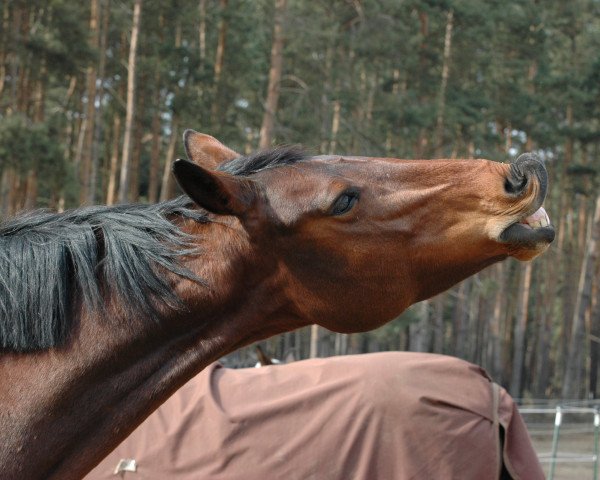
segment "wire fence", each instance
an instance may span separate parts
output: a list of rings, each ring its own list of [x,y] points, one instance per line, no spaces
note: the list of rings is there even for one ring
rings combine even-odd
[[[557,480],[561,478],[575,478],[582,479],[586,478],[599,479],[600,454],[600,401],[527,400],[526,403],[521,402],[519,410],[526,422],[540,461],[545,468],[548,480]]]

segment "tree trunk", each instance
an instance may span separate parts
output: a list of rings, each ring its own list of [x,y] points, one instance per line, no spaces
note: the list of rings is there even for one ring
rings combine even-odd
[[[466,279],[460,283],[457,292],[457,298],[453,316],[454,338],[454,355],[460,358],[467,359],[467,349],[468,341],[467,337],[468,333],[468,327],[467,323],[468,319],[468,300],[470,296],[471,279]]]
[[[199,55],[201,62],[201,67],[202,69],[206,58],[206,0],[199,0],[199,27],[198,31],[199,37]]]
[[[434,331],[432,352],[440,354],[444,352],[444,338],[445,334],[444,327],[444,302],[446,295],[444,294],[440,294],[434,298],[434,310],[433,325]]]
[[[143,125],[141,120],[144,114],[146,103],[146,90],[143,86],[147,80],[142,77],[140,85],[143,87],[138,89],[136,112],[136,117],[134,120],[134,130],[132,150],[129,172],[130,179],[129,184],[129,193],[128,197],[130,202],[138,202],[139,198],[139,188],[140,166],[142,150]]]
[[[598,369],[600,358],[600,271],[600,262],[596,263],[596,271],[594,275],[594,283],[592,291],[592,308],[590,318],[590,366],[588,398],[598,398],[598,390],[597,386],[598,374]]]
[[[337,149],[338,135],[340,122],[341,108],[341,103],[339,99],[335,99],[333,103],[333,109],[331,130],[331,134],[329,146],[328,150],[330,155],[334,154]]]
[[[313,323],[310,330],[310,345],[309,358],[315,358],[319,355],[318,349],[319,351],[319,326]]]
[[[96,65],[91,61],[86,70],[86,95],[87,99],[86,110],[86,120],[83,135],[84,140],[81,161],[79,164],[79,182],[80,186],[79,199],[81,204],[87,203],[90,199],[92,187],[90,184],[92,159],[93,141],[95,129],[96,97],[97,90],[96,86],[97,74]],[[98,0],[91,0],[90,5],[89,40],[89,46],[92,51],[99,51],[99,11]],[[104,52],[99,52],[101,56]]]
[[[330,128],[331,124],[330,117],[330,97],[332,93],[332,89],[331,85],[332,81],[332,71],[333,59],[335,52],[332,38],[328,43],[325,53],[324,68],[324,76],[321,91],[321,100],[320,104],[321,110],[320,114],[321,120],[321,139],[319,152],[323,154],[328,151],[328,146],[330,142]]]
[[[139,201],[139,181],[140,165],[142,150],[142,138],[143,132],[140,122],[136,121],[134,132],[135,132],[132,149],[132,155],[130,165],[130,172],[129,193],[128,200],[135,203]]]
[[[158,199],[159,176],[161,143],[162,138],[160,117],[158,110],[153,114],[151,130],[152,130],[152,138],[151,153],[149,171],[148,201],[151,203],[156,203]],[[158,106],[160,98],[160,91],[157,86],[155,97],[154,104]]]
[[[35,163],[33,167],[27,172],[27,177],[25,181],[25,196],[23,200],[23,208],[26,210],[30,210],[34,209],[37,203],[38,191],[38,174],[39,164],[37,159],[34,159]],[[44,121],[44,80],[46,76],[46,69],[43,65],[39,77],[36,82],[35,93],[35,111],[33,119],[34,123],[40,123]]]
[[[14,168],[7,168],[7,183],[8,187],[7,190],[5,213],[6,216],[10,216],[14,214],[18,211],[19,207],[19,192],[21,188],[21,179],[17,172],[16,172]]]
[[[594,219],[591,227],[579,280],[576,303],[572,321],[572,327],[562,392],[563,398],[578,398],[582,390],[583,351],[585,350],[585,315],[591,304],[591,299],[593,276],[598,259],[600,246],[600,195],[596,200]]]
[[[2,10],[2,28],[0,32],[0,99],[3,95],[6,78],[6,71],[8,55],[7,48],[9,41],[8,34],[10,27],[10,12],[8,2],[4,2]]]
[[[502,326],[506,305],[505,298],[506,294],[505,289],[506,282],[505,267],[505,263],[500,263],[493,267],[496,288],[490,325],[489,359],[488,364],[492,378],[499,379],[502,372]]]
[[[120,140],[121,118],[119,114],[115,112],[113,120],[111,154],[108,176],[106,200],[107,205],[111,205],[115,203],[117,196],[117,181]]]
[[[99,154],[103,125],[100,113],[102,108],[102,99],[104,95],[104,79],[106,67],[106,54],[109,24],[110,18],[110,0],[102,0],[104,4],[102,15],[102,24],[99,36],[99,54],[100,56],[98,70],[98,77],[100,80],[96,97],[100,99],[96,115],[100,120],[95,122],[94,132],[92,146],[91,158],[90,184],[89,195],[87,200],[91,204],[96,203],[97,197],[97,192],[102,190],[98,185]]]
[[[521,269],[521,276],[518,293],[519,295],[519,301],[517,306],[516,319],[514,330],[514,334],[513,349],[514,349],[511,381],[509,391],[515,397],[521,396],[522,376],[525,353],[525,335],[527,324],[532,271],[532,262],[527,262]]]
[[[171,135],[167,151],[163,173],[160,196],[160,201],[165,201],[172,197],[174,193],[175,185],[174,179],[171,171],[176,149],[176,145],[179,140],[178,118],[173,118],[171,129]]]
[[[453,24],[454,18],[453,19],[454,13],[452,9],[447,12],[446,19],[446,25],[444,43],[442,73],[440,88],[438,97],[438,101],[436,121],[436,126],[435,155],[439,158],[443,156],[443,136],[447,86],[449,75],[450,57],[451,53]]]
[[[10,35],[12,40],[11,47],[11,51],[9,67],[10,87],[10,105],[7,109],[8,114],[14,113],[18,111],[18,86],[20,66],[20,59],[17,53],[22,44],[21,33],[25,7],[18,5],[14,6],[14,8],[11,22],[12,31]]]
[[[410,341],[411,351],[422,352],[427,352],[430,350],[431,336],[430,311],[430,300],[425,300],[420,302],[418,308],[419,315],[419,320],[411,325],[411,336]]]
[[[543,270],[542,277],[544,280],[544,290],[540,293],[539,306],[539,315],[536,319],[539,325],[537,339],[537,347],[535,371],[535,377],[532,383],[532,393],[537,399],[546,396],[547,388],[549,384],[550,372],[550,367],[553,360],[551,356],[552,320],[553,316],[551,315],[553,299],[550,292],[554,292],[554,273],[552,270],[554,262],[550,261],[540,263]]]
[[[29,116],[29,108],[31,96],[31,69],[32,65],[31,58],[31,53],[28,53],[25,58],[17,56],[17,62],[21,62],[18,69],[17,98],[17,106],[16,111],[21,112],[28,116]],[[30,10],[25,7],[23,9],[20,37],[20,41],[24,45],[29,41],[30,33],[30,26],[31,14]]]
[[[140,23],[140,19],[142,0],[135,0],[133,15],[133,19],[128,64],[127,101],[125,127],[121,160],[121,166],[118,198],[120,203],[128,202],[128,198],[130,177],[131,145],[132,141],[133,123],[135,111],[135,83],[136,69],[137,49]]]
[[[283,19],[285,14],[286,4],[286,0],[275,0],[275,7],[273,37],[272,41],[271,58],[267,95],[260,134],[259,149],[265,149],[270,147],[273,139],[274,126],[280,91],[280,82],[282,73],[283,61],[283,47],[284,43],[283,26]]]
[[[34,101],[34,115],[33,119],[35,123],[40,123],[44,121],[45,115],[45,90],[47,70],[44,60],[42,62],[36,83]],[[34,209],[37,203],[38,191],[38,165],[34,165],[27,174],[25,196],[23,206],[25,210],[29,210]]]
[[[213,124],[218,122],[220,113],[219,104],[219,98],[221,78],[224,62],[228,24],[227,20],[224,17],[228,4],[228,0],[219,0],[221,15],[218,30],[218,37],[213,74],[213,94],[211,114]]]

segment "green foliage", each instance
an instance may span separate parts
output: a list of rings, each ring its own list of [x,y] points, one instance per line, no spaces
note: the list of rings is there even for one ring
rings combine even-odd
[[[32,123],[25,117],[19,114],[0,119],[0,169],[10,167],[21,173],[25,173],[32,169],[39,170],[41,178],[52,179],[61,178],[65,172],[64,152],[60,143],[57,138],[57,133],[49,123]]]
[[[86,23],[82,21],[86,12],[80,3],[66,0],[53,0],[48,2],[47,8],[41,11],[39,20],[39,28],[33,28],[30,35],[24,45],[25,49],[31,53],[31,60],[38,62],[43,59],[48,68],[62,76],[75,74],[84,65],[97,59],[97,53],[91,50],[88,43],[88,28]]]

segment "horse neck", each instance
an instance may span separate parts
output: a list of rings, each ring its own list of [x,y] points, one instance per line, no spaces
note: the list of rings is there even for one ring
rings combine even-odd
[[[243,345],[298,326],[294,318],[286,319],[286,300],[277,295],[277,281],[254,268],[244,254],[238,256],[237,251],[248,247],[240,238],[227,246],[216,230],[205,228],[204,241],[214,246],[218,237],[221,247],[209,250],[211,258],[203,260],[199,274],[210,283],[206,286],[195,285],[184,279],[177,280],[175,290],[193,308],[190,313],[172,313],[161,321],[160,326],[145,330],[141,325],[152,325],[152,320],[132,326],[118,320],[107,322],[90,314],[81,316],[77,331],[67,345],[55,350],[26,355],[10,354],[0,356],[0,385],[19,385],[19,389],[0,388],[0,470],[10,478],[80,478],[113,449],[178,388],[213,361]],[[240,282],[249,269],[256,272],[250,282]]]

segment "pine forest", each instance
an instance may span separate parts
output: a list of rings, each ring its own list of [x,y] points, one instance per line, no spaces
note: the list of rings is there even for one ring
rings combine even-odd
[[[212,135],[236,151],[247,153],[279,144],[300,144],[313,154],[330,153],[407,158],[485,158],[507,163],[523,152],[535,152],[545,163],[551,177],[545,206],[558,234],[548,252],[529,264],[510,259],[490,267],[443,294],[416,305],[387,325],[371,333],[343,335],[312,327],[261,342],[267,354],[283,359],[389,350],[427,351],[454,355],[483,366],[492,377],[518,398],[596,398],[600,393],[598,373],[600,350],[600,1],[596,0],[142,0],[36,1],[0,1],[0,217],[7,218],[25,209],[44,208],[61,211],[80,205],[162,201],[179,194],[170,170],[173,159],[184,157],[182,133],[189,128]],[[251,364],[255,350],[249,347],[228,357],[230,364]]]

